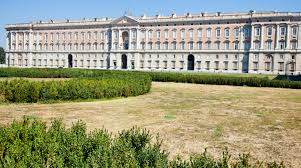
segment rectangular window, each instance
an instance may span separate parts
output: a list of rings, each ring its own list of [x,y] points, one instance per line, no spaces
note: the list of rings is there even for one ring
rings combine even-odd
[[[235,60],[235,62],[233,62],[233,70],[237,70],[238,68],[238,64]]]
[[[279,70],[280,72],[284,71],[284,62],[279,62]]]
[[[255,28],[255,36],[260,36],[260,28],[256,27],[258,28]]]
[[[272,48],[272,41],[268,41],[267,44],[268,49],[271,50]]]
[[[160,40],[160,31],[157,31],[157,36],[156,34],[158,40],[159,38]]]
[[[177,35],[176,34],[176,30],[173,30],[172,35],[173,35],[173,39],[176,39]]]
[[[227,42],[225,44],[225,49],[228,50],[230,49],[230,44],[231,43]]]
[[[228,61],[225,61],[224,64],[224,70],[228,70]]]
[[[190,30],[189,33],[189,37],[192,41],[193,37],[193,30]]]
[[[167,39],[168,39],[168,31],[165,31],[164,34],[164,38]]]
[[[198,49],[201,50],[202,48],[202,42],[198,42]]]
[[[210,61],[206,61],[206,70],[210,70]]]
[[[198,38],[201,39],[202,37],[202,30],[200,28],[198,31]]]
[[[216,37],[220,37],[220,29],[217,29],[216,32]]]
[[[225,36],[227,39],[230,35],[230,30],[229,29],[225,29]]]
[[[272,29],[273,31],[272,27],[268,27],[267,30],[267,36],[272,36]]]
[[[293,36],[297,36],[297,27],[293,27],[292,30],[292,34]]]
[[[237,27],[234,31],[235,33],[235,37],[238,38],[239,36],[239,29]]]
[[[219,50],[220,48],[220,42],[217,42],[216,45],[216,49]]]
[[[286,28],[285,27],[281,27],[280,30],[280,35],[283,36],[286,34]]]
[[[189,42],[189,46],[190,50],[193,50],[194,47],[193,42]]]
[[[184,39],[185,37],[185,30],[181,30],[181,39]]]
[[[253,70],[256,71],[258,70],[258,62],[253,62]]]
[[[237,50],[239,49],[239,42],[235,42],[234,45],[234,49]]]
[[[211,29],[209,29],[211,28],[207,29],[207,38],[211,38]]]
[[[211,49],[211,42],[208,42],[207,45],[207,49]]]

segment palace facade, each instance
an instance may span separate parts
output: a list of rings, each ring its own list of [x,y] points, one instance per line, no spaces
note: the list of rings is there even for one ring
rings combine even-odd
[[[126,16],[115,19],[103,18],[57,21],[44,21],[21,24],[11,24],[6,26],[7,35],[6,58],[7,66],[12,67],[68,68],[118,69],[133,70],[174,71],[226,72],[234,73],[291,74],[301,74],[301,12],[255,12],[251,11],[244,13],[203,13],[196,15],[188,13],[183,16],[172,15],[168,16],[155,16],[149,17],[144,15],[140,17]]]

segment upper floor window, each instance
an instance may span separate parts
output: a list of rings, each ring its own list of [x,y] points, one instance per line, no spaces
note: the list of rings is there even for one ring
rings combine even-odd
[[[78,32],[76,32],[75,35],[75,40],[78,40]]]
[[[52,40],[53,42],[53,36],[54,36],[52,32],[50,35],[51,42]]]
[[[63,40],[67,39],[66,38],[65,32],[63,32],[62,35]]]
[[[273,31],[272,27],[268,27],[267,30],[267,36],[272,36],[272,31]]]
[[[68,34],[68,39],[71,40],[72,40],[72,33],[70,31]]]
[[[286,28],[285,27],[281,27],[280,30],[280,35],[283,36],[286,34]]]
[[[221,33],[220,29],[216,29],[216,37],[220,37],[220,33],[221,35],[220,31]]]
[[[267,47],[270,51],[272,48],[272,41],[268,41],[267,43]]]
[[[230,31],[229,28],[226,28],[225,31],[225,36],[227,39],[230,35]]]
[[[118,37],[118,31],[114,31],[114,38],[117,39]]]
[[[91,32],[88,32],[88,40],[91,40]]]
[[[132,31],[132,38],[135,39],[137,35],[137,33],[134,29],[134,31]]]
[[[173,30],[172,33],[173,39],[176,39],[177,37],[176,30]]]
[[[236,28],[235,27],[234,32],[236,38],[239,37],[240,32],[239,29],[240,28]]]
[[[292,30],[292,35],[295,36],[297,35],[297,27],[293,27]]]
[[[227,42],[225,44],[225,49],[228,50],[230,49],[230,44],[231,43]]]
[[[57,38],[56,38],[58,42],[60,39],[60,33],[55,34],[57,35]]]
[[[249,30],[250,29],[246,28],[244,30],[244,35],[245,37],[249,37]]]
[[[184,39],[185,37],[185,30],[181,30],[181,39]]]
[[[151,29],[148,33],[148,39],[151,40],[152,38],[152,31]]]
[[[255,36],[260,36],[260,29],[261,28],[257,27],[255,29]]]
[[[29,40],[29,33],[26,33],[25,36],[25,40]],[[46,32],[46,34],[47,34],[47,33]]]
[[[168,31],[166,29],[164,32],[164,38],[167,39],[168,39]]]
[[[189,30],[189,38],[192,39],[193,39],[193,30]]]
[[[202,29],[199,29],[198,32],[198,38],[202,38]]]
[[[160,39],[160,35],[162,35],[160,33],[162,32],[158,31],[157,30],[156,35],[157,39]]]
[[[211,28],[208,28],[207,31],[207,38],[211,38]]]

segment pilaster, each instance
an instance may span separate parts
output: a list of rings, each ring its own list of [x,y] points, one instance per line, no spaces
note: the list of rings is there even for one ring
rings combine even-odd
[[[291,31],[291,26],[289,23],[287,26],[287,30],[286,43],[286,49],[290,49],[290,45]]]
[[[281,25],[277,24],[276,33],[276,41],[275,39],[276,45],[276,49],[279,49],[279,38],[280,34],[279,29],[280,31],[280,26]]]

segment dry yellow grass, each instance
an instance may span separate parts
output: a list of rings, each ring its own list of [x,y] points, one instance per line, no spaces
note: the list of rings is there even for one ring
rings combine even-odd
[[[239,153],[250,153],[255,159],[283,161],[290,166],[297,167],[301,164],[301,90],[270,88],[260,88],[225,86],[170,83],[163,83],[155,82],[150,93],[142,96],[103,101],[69,103],[47,104],[9,104],[0,105],[0,114],[1,124],[10,123],[13,119],[20,118],[24,115],[34,115],[48,121],[54,118],[62,118],[68,127],[74,121],[81,119],[87,123],[88,129],[100,128],[104,127],[115,133],[123,129],[129,128],[135,125],[149,129],[154,134],[159,133],[163,140],[163,148],[170,152],[171,156],[174,157],[178,154],[185,157],[192,153],[202,153],[206,147],[210,153],[217,157],[224,148],[228,147],[231,153],[235,155]]]

